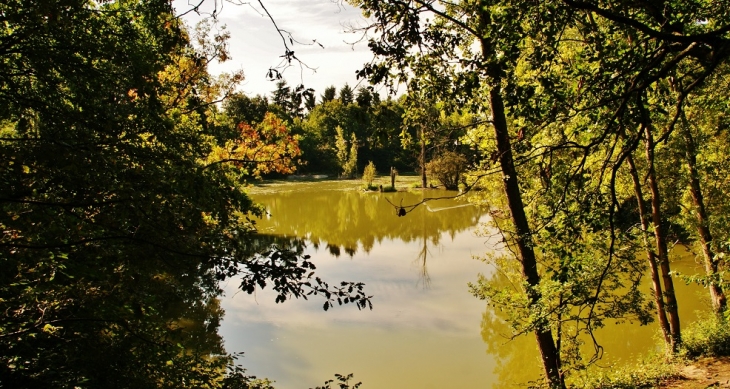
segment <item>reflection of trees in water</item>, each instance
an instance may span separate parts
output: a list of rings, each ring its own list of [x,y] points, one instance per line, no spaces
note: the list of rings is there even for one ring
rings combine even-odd
[[[474,227],[483,213],[479,207],[456,200],[434,200],[421,205],[404,217],[398,217],[388,200],[394,203],[413,204],[420,202],[424,196],[439,197],[454,193],[441,191],[382,193],[363,193],[355,189],[343,190],[345,183],[336,190],[323,190],[324,187],[292,185],[297,190],[253,195],[254,200],[264,205],[272,217],[257,221],[259,230],[266,233],[279,235],[278,239],[291,240],[286,247],[303,247],[304,241],[293,236],[308,240],[316,250],[323,245],[328,253],[336,258],[345,255],[353,258],[359,249],[369,254],[376,243],[387,239],[408,242],[420,242],[421,248],[413,261],[419,270],[419,281],[424,288],[429,288],[431,282],[427,267],[430,245],[439,246],[443,232],[453,239],[457,233]]]
[[[419,280],[421,283],[423,288],[426,289],[430,288],[431,282],[430,275],[428,274],[427,263],[428,255],[430,254],[428,249],[429,235],[427,226],[425,222],[425,217],[421,216],[421,229],[422,235],[421,240],[422,244],[418,254],[414,262],[419,269]]]
[[[544,383],[538,351],[533,337],[528,334],[513,336],[514,331],[505,320],[509,316],[508,307],[488,306],[482,317],[481,334],[487,349],[487,353],[496,357],[497,365],[494,372],[499,378],[494,388],[503,388],[526,387],[531,382]],[[652,350],[656,350],[659,330],[656,324],[642,325],[639,320],[630,320],[625,317],[605,318],[601,326],[593,331],[594,339],[587,334],[581,333],[574,339],[578,341],[577,348],[586,356],[591,356],[594,352],[594,340],[606,351],[599,360],[587,366],[587,370],[574,372],[568,379],[580,386],[581,375],[590,377],[598,372],[605,372],[605,368],[615,365],[620,366],[633,363],[637,358]],[[691,318],[698,308],[708,308],[701,303],[707,299],[702,293],[704,300],[698,298],[701,287],[696,285],[677,285],[682,317]],[[487,280],[495,290],[513,290],[520,288],[519,284],[512,283],[504,270],[499,264],[495,264],[496,270]],[[691,269],[692,262],[680,262],[672,263],[680,269]],[[649,292],[651,287],[651,281],[647,276],[642,282],[642,290]],[[564,327],[571,326],[570,322],[563,322]]]
[[[431,285],[431,281],[430,276],[428,273],[427,264],[427,258],[429,254],[428,245],[428,241],[424,238],[422,241],[422,246],[414,262],[419,269],[419,278],[422,285],[424,289],[428,289]]]
[[[474,227],[484,212],[479,207],[457,200],[435,200],[424,203],[404,217],[398,217],[389,201],[399,204],[414,204],[422,201],[424,196],[439,197],[455,193],[440,191],[381,193],[363,193],[347,186],[348,184],[327,183],[320,186],[286,185],[278,192],[253,194],[254,200],[264,205],[272,217],[257,221],[259,230],[283,240],[290,239],[289,245],[301,249],[305,238],[315,250],[324,245],[326,252],[335,257],[345,255],[354,257],[360,249],[368,254],[376,244],[386,239],[408,242],[420,242],[420,248],[413,262],[419,272],[419,282],[425,288],[429,288],[431,282],[427,267],[430,245],[439,246],[444,232],[452,239],[460,232]]]
[[[119,259],[109,255],[103,262],[84,256],[90,250],[74,252],[65,262],[65,270],[32,291],[42,297],[24,301],[25,295],[4,296],[6,304],[27,309],[31,315],[37,309],[43,310],[42,315],[27,326],[13,329],[17,323],[4,322],[6,333],[0,329],[0,355],[12,362],[0,368],[0,387],[76,387],[150,387],[175,386],[184,380],[219,376],[229,360],[224,351],[222,340],[217,331],[223,312],[217,299],[219,291],[215,275],[210,266],[203,265],[194,257],[168,262],[159,258],[154,251],[141,252],[138,260]],[[12,331],[14,336],[6,337]]]
[[[369,253],[376,243],[385,239],[400,240],[407,242],[426,240],[438,246],[444,231],[452,238],[459,232],[475,226],[483,213],[479,207],[461,203],[456,200],[439,200],[427,203],[419,207],[405,217],[397,217],[393,208],[386,200],[386,196],[394,203],[412,204],[421,201],[423,195],[438,197],[447,192],[440,191],[383,193],[363,193],[356,190],[335,190],[323,191],[312,187],[311,190],[303,190],[253,195],[255,201],[265,205],[272,217],[256,222],[261,232],[298,236],[311,241],[317,248],[321,242],[326,242],[328,250],[335,256],[345,253],[352,256],[360,249]]]
[[[482,316],[481,329],[481,336],[487,348],[487,354],[495,356],[496,361],[495,374],[499,377],[492,387],[496,389],[511,389],[517,387],[528,387],[530,383],[538,385],[545,382],[542,378],[541,362],[534,338],[526,335],[513,336],[513,331],[503,318],[506,316],[499,309],[488,305]],[[507,278],[498,272],[497,271],[491,280],[497,288],[510,289],[514,287]]]
[[[306,240],[294,236],[259,233],[252,233],[240,242],[240,249],[246,257],[252,257],[257,254],[264,252],[275,247],[284,250],[292,251],[298,254],[302,254],[306,245]]]
[[[340,246],[327,244],[327,249],[331,255],[335,257],[339,257],[341,254]]]

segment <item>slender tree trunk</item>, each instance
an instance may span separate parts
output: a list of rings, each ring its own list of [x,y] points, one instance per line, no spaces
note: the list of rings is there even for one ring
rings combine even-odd
[[[635,195],[638,205],[641,227],[643,241],[647,255],[647,259],[650,267],[653,290],[654,290],[654,300],[657,307],[657,316],[664,338],[666,345],[671,346],[670,328],[666,314],[661,282],[655,254],[651,248],[648,237],[649,231],[649,223],[647,219],[648,211],[644,203],[641,184],[633,158],[630,154],[626,160],[628,162],[633,183]]]
[[[511,145],[501,87],[503,72],[501,66],[490,61],[495,52],[486,33],[480,37],[480,43],[481,53],[485,60],[486,68],[489,86],[489,103],[497,146],[497,151],[502,172],[502,182],[510,213],[515,229],[514,236],[522,269],[522,274],[527,284],[526,292],[531,307],[540,303],[541,296],[539,291],[540,277],[537,266],[537,260],[533,247],[532,232],[529,226],[519,186],[518,177],[514,162]],[[534,331],[544,370],[545,376],[551,388],[565,389],[565,383],[562,371],[560,354],[556,344],[547,318],[542,318],[540,322],[534,324]],[[492,23],[490,13],[483,7],[478,14],[479,31],[489,31],[488,25]]]
[[[661,201],[657,178],[654,163],[654,143],[651,125],[644,123],[645,135],[646,155],[648,166],[648,181],[651,194],[652,220],[655,238],[656,251],[660,270],[664,286],[665,306],[669,321],[672,352],[676,352],[681,342],[680,323],[675,293],[670,271],[666,238],[662,227],[661,212]]]
[[[420,163],[421,171],[422,189],[427,187],[426,164],[425,159],[426,161],[426,147],[425,130],[423,125],[421,125],[421,132],[420,136],[421,140],[421,146]]]
[[[507,124],[499,82],[495,82],[494,86],[490,92],[490,104],[497,144],[497,149],[503,176],[504,190],[507,198],[512,220],[516,229],[515,238],[522,267],[522,273],[528,285],[527,292],[531,305],[538,304],[541,297],[537,288],[540,282],[540,278],[537,267],[537,262],[533,247],[531,232],[525,212],[519,186],[518,178],[513,159]],[[547,320],[542,323],[536,323],[535,333],[546,376],[550,383],[550,387],[564,388],[565,386],[561,370],[560,357]]]
[[[687,164],[690,175],[690,191],[693,201],[697,222],[697,228],[704,259],[706,274],[709,278],[714,279],[718,273],[718,264],[710,245],[712,239],[700,184],[700,180],[696,165],[696,151],[695,144],[688,126],[685,124],[681,126],[686,145],[686,156]],[[714,311],[718,314],[724,312],[726,305],[726,297],[721,287],[714,281],[710,283],[709,288]]]

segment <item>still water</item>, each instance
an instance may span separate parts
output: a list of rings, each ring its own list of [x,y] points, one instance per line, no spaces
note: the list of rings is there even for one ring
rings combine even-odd
[[[251,189],[251,196],[266,207],[269,215],[257,222],[260,233],[303,238],[317,268],[317,275],[329,282],[358,281],[366,283],[366,292],[373,296],[374,309],[359,311],[353,305],[338,306],[324,313],[321,299],[293,300],[276,305],[274,294],[265,289],[254,294],[236,293],[236,280],[231,280],[221,301],[226,313],[221,329],[228,352],[245,351],[245,357],[240,361],[250,374],[275,380],[279,389],[305,389],[321,385],[335,374],[354,373],[355,382],[363,381],[363,388],[391,389],[519,387],[540,377],[539,362],[533,336],[507,341],[508,328],[494,316],[486,304],[469,294],[467,283],[476,281],[478,273],[491,274],[494,268],[474,258],[495,250],[499,240],[481,225],[489,217],[482,208],[457,200],[432,200],[416,208],[404,217],[397,217],[393,204],[414,204],[426,197],[448,196],[456,193],[434,190],[391,193],[363,193],[357,190],[360,181],[325,181],[321,182],[273,183]],[[624,324],[606,327],[596,336],[606,350],[599,366],[633,360],[656,345],[657,327]],[[685,326],[696,317],[696,310],[703,308],[705,298],[703,289],[681,285],[677,286],[681,314]],[[672,268],[687,273],[694,272],[695,265],[691,256],[684,255]]]

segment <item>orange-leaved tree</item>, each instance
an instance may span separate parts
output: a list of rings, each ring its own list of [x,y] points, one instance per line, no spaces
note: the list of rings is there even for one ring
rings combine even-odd
[[[253,126],[243,122],[237,124],[237,131],[238,135],[236,139],[227,141],[225,145],[214,147],[208,158],[206,168],[221,163],[230,163],[238,169],[240,174],[247,177],[261,178],[264,174],[272,173],[290,174],[295,171],[301,151],[299,144],[299,137],[290,133],[289,129],[283,121],[274,114],[269,112],[265,116],[261,122]]]

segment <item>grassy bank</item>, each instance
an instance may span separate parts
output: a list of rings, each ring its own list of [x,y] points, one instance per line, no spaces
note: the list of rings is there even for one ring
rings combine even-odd
[[[714,364],[712,359],[730,355],[730,320],[718,318],[711,315],[691,324],[683,333],[683,344],[679,353],[673,356],[661,353],[647,356],[635,365],[623,368],[607,369],[598,372],[591,370],[576,375],[573,387],[584,387],[589,389],[608,388],[649,388],[669,386],[669,382],[674,382],[671,387],[694,387],[685,373],[687,367],[701,360],[703,364]],[[686,380],[688,385],[676,385],[677,380]],[[724,359],[715,363],[726,363]]]

